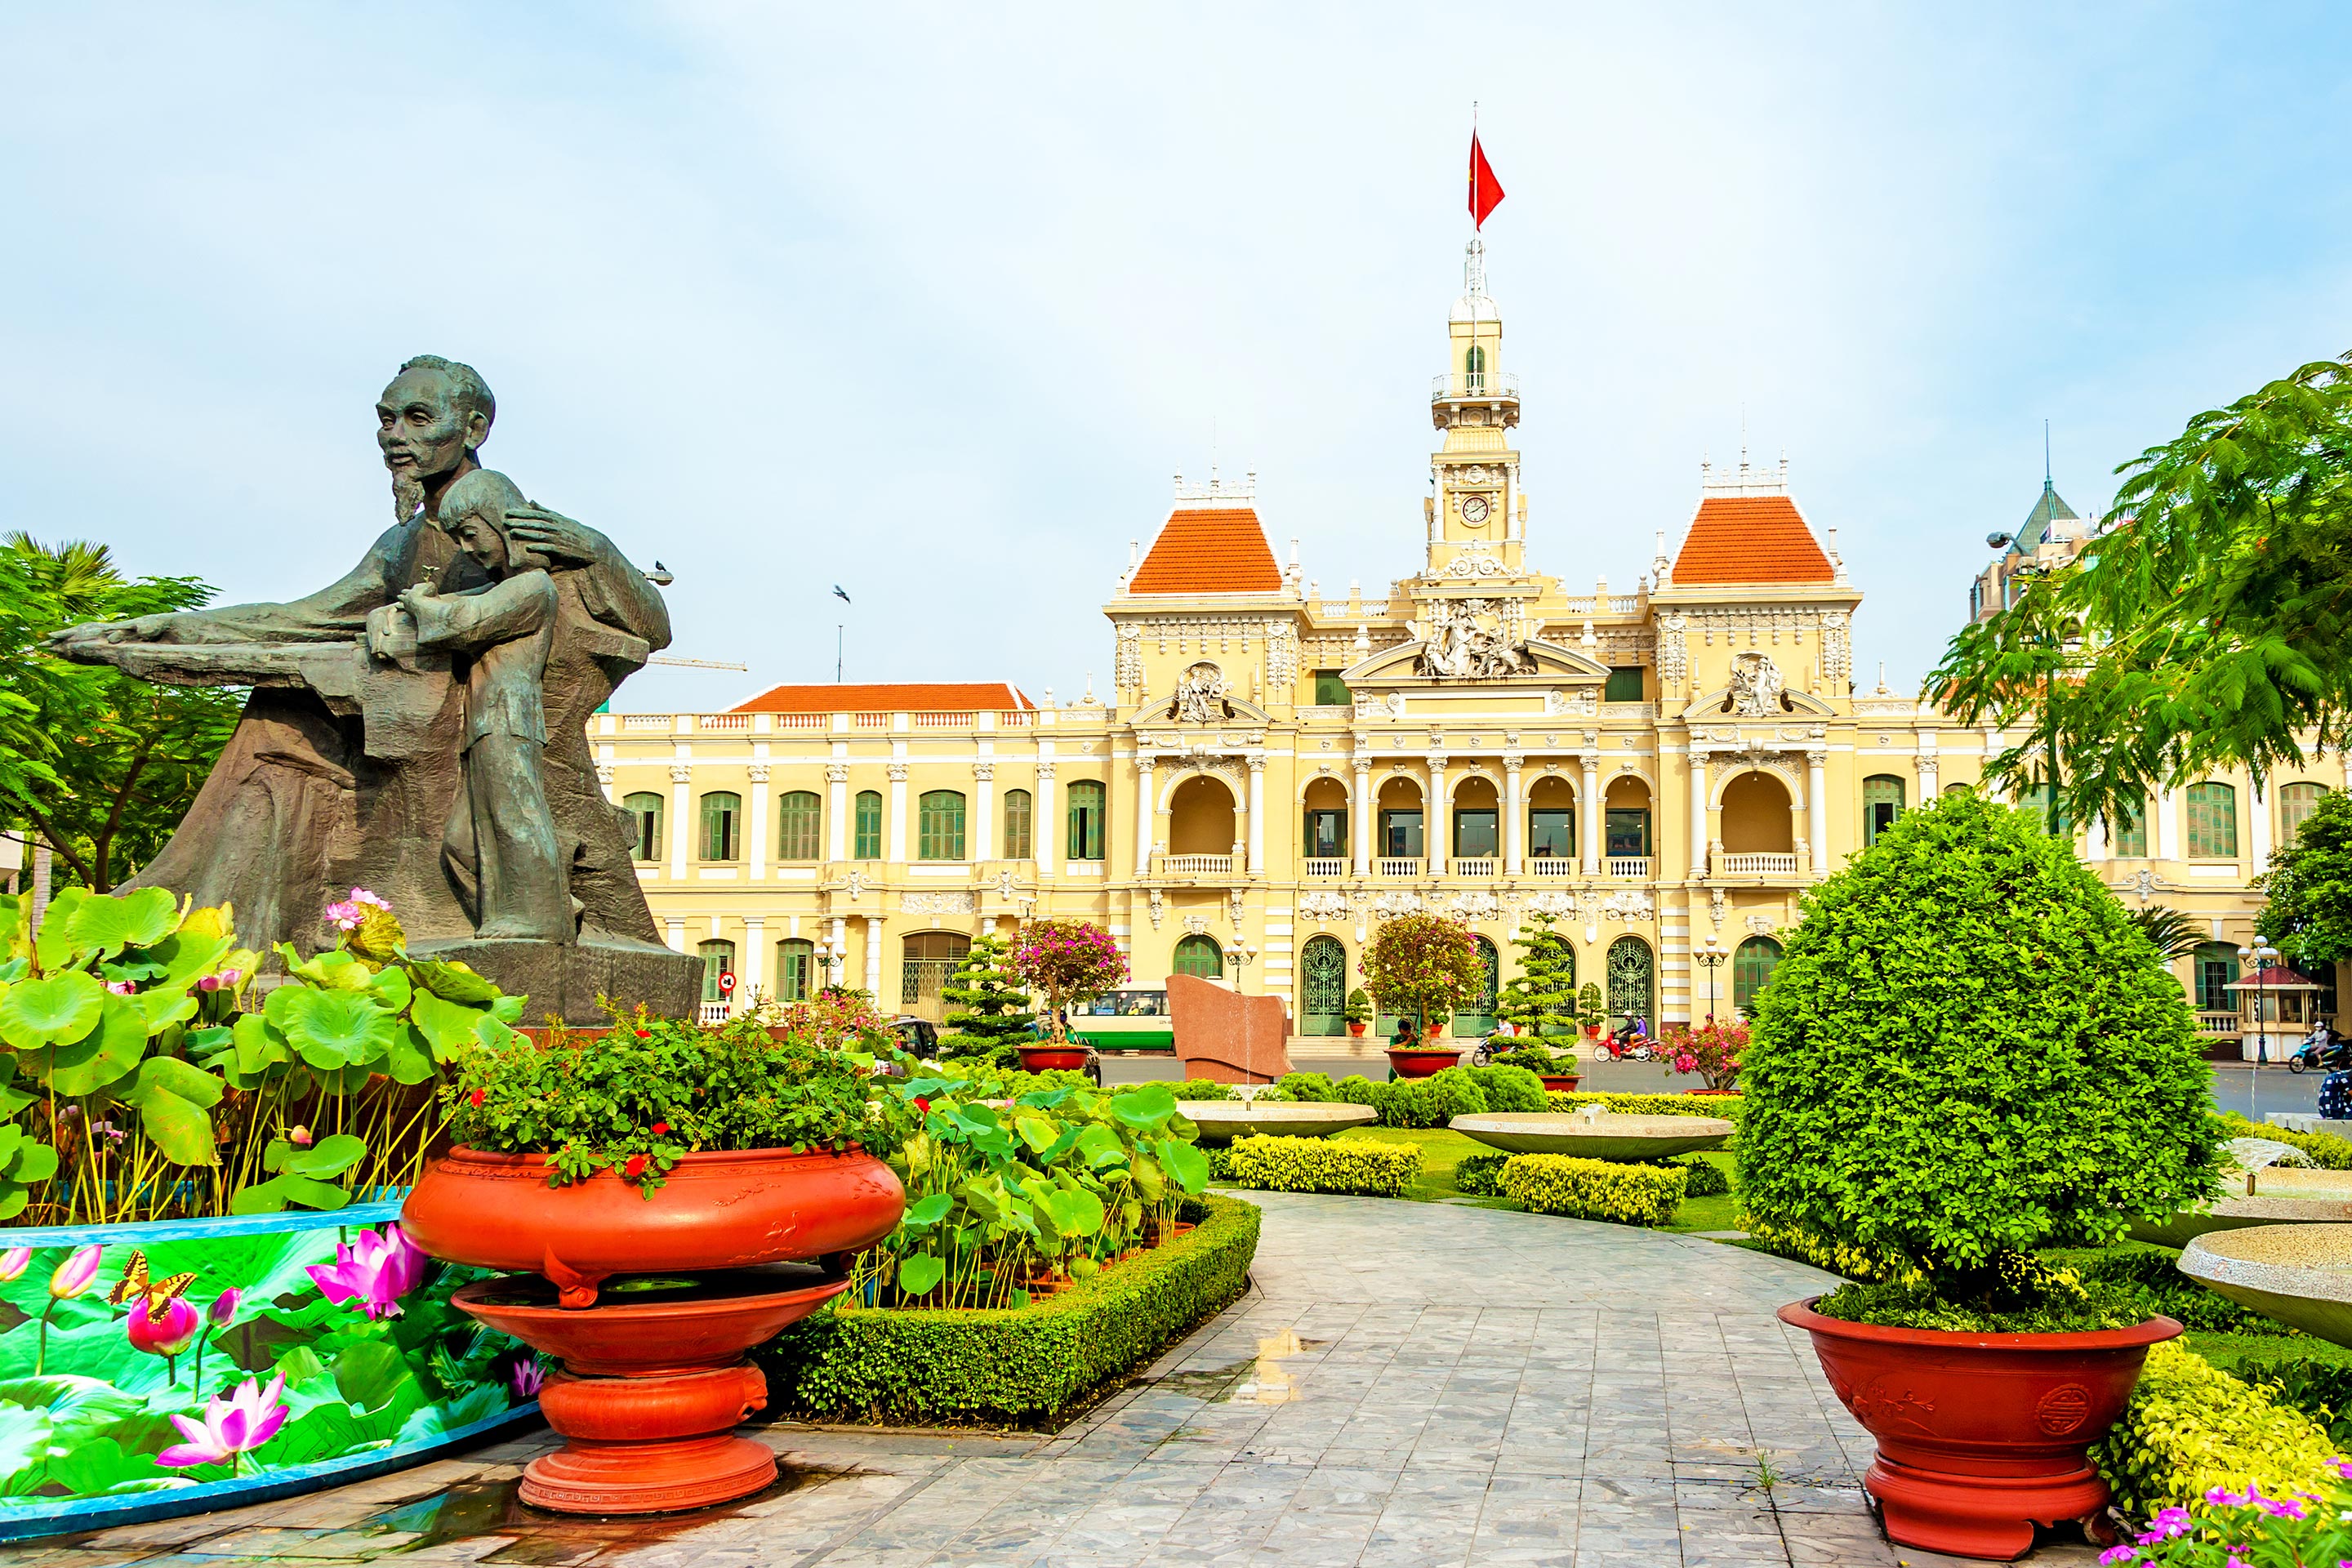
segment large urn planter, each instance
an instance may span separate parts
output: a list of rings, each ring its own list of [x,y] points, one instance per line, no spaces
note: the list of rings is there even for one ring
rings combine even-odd
[[[1031,1072],[1055,1070],[1083,1070],[1086,1065],[1088,1048],[1082,1045],[1072,1044],[1060,1046],[1049,1045],[1016,1047],[1023,1069]]]
[[[488,1153],[462,1146],[430,1168],[407,1200],[403,1220],[419,1246],[443,1258],[543,1276],[485,1280],[455,1294],[453,1306],[563,1361],[541,1398],[546,1417],[568,1446],[527,1466],[520,1493],[528,1503],[561,1511],[604,1514],[659,1512],[709,1506],[761,1490],[777,1472],[772,1451],[730,1435],[742,1417],[766,1404],[766,1385],[745,1354],[847,1289],[840,1271],[770,1266],[850,1254],[888,1236],[904,1211],[904,1188],[887,1164],[862,1151],[689,1152],[650,1192],[607,1169],[582,1182],[551,1189],[543,1153]]]
[[[91,1226],[20,1228],[0,1233],[0,1423],[17,1436],[0,1457],[0,1541],[92,1530],[245,1506],[386,1474],[537,1417],[542,1367],[532,1350],[503,1338],[484,1340],[450,1298],[478,1272],[434,1261],[408,1241],[392,1202],[312,1212]],[[161,1321],[106,1300],[139,1258],[153,1283],[194,1274]]]
[[[2109,1500],[2109,1489],[2087,1461],[2086,1449],[2107,1433],[2123,1411],[2151,1345],[2179,1336],[2183,1325],[2161,1315],[2126,1329],[2084,1333],[1972,1333],[1880,1327],[1823,1317],[1811,1310],[1817,1297],[1780,1309],[1781,1321],[1808,1331],[1834,1393],[1879,1445],[1864,1486],[1880,1503],[1886,1535],[1899,1544],[1967,1557],[2012,1561],[2032,1549],[2034,1525],[2096,1518]]]
[[[1575,1074],[1553,1075],[1539,1075],[1544,1089],[1549,1092],[1574,1092],[1580,1081],[1580,1075]]]
[[[1386,1054],[1397,1077],[1402,1079],[1417,1079],[1429,1077],[1445,1068],[1458,1065],[1462,1053],[1459,1049],[1439,1047],[1391,1047]]]

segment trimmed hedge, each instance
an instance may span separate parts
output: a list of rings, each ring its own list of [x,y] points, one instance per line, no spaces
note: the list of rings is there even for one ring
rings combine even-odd
[[[2089,1451],[2091,1460],[2113,1489],[2116,1504],[2130,1518],[2145,1518],[2160,1507],[2197,1503],[2212,1486],[2242,1489],[2252,1480],[2274,1498],[2318,1489],[2336,1449],[2326,1431],[2302,1412],[2276,1402],[2269,1392],[2221,1371],[2175,1341],[2153,1346],[2126,1410],[2113,1430]]]
[[[2260,1137],[2285,1143],[2308,1154],[2318,1167],[2334,1170],[2352,1170],[2352,1142],[2329,1133],[2300,1131],[2266,1123],[2256,1124],[2237,1112],[2223,1112],[2222,1119],[2229,1137]]]
[[[2268,1394],[2274,1402],[2291,1406],[2305,1414],[2328,1433],[2330,1441],[2338,1452],[2352,1450],[2352,1365],[2293,1358],[2273,1360],[2246,1358],[2231,1369],[2231,1374]]]
[[[1503,1195],[1532,1212],[1648,1225],[1670,1223],[1685,1194],[1688,1171],[1679,1165],[1671,1169],[1536,1152],[1512,1156],[1500,1170],[1499,1184]]]
[[[1672,1115],[1714,1117],[1739,1125],[1746,1105],[1744,1095],[1704,1096],[1686,1094],[1642,1094],[1580,1091],[1548,1091],[1550,1110],[1570,1111],[1586,1104],[1601,1103],[1611,1112],[1633,1115]]]
[[[1213,1195],[1188,1202],[1184,1212],[1199,1221],[1194,1229],[1023,1309],[982,1310],[881,1310],[837,1305],[794,1326],[755,1353],[772,1391],[769,1419],[789,1415],[850,1420],[1018,1422],[1053,1415],[1079,1403],[1103,1383],[1127,1374],[1243,1293],[1258,1239],[1262,1212],[1244,1200]]]
[[[1502,1196],[1499,1178],[1502,1168],[1512,1156],[1505,1152],[1494,1151],[1466,1155],[1458,1160],[1454,1168],[1455,1187],[1462,1194],[1474,1196]]]
[[[1419,1147],[1354,1139],[1343,1140],[1251,1135],[1234,1140],[1229,1146],[1232,1182],[1238,1186],[1265,1190],[1400,1197],[1420,1176],[1423,1158]]]

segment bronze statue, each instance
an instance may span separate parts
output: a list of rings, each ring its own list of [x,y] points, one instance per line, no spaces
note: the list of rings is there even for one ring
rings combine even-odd
[[[527,1013],[593,1022],[596,994],[685,1014],[699,994],[700,961],[661,946],[629,858],[633,839],[596,778],[585,725],[618,684],[670,639],[661,595],[602,533],[535,503],[478,462],[497,412],[491,392],[473,368],[433,355],[407,362],[376,404],[379,446],[392,479],[394,523],[341,581],[293,603],[239,605],[71,627],[52,640],[64,658],[112,664],[153,682],[253,688],[240,725],[170,844],[133,881],[236,905],[240,935],[310,951],[323,943],[322,908],[359,885],[384,895],[400,913],[414,950],[460,958],[533,999]],[[522,685],[538,689],[537,737],[530,736]],[[479,548],[461,551],[450,530],[474,530]]]

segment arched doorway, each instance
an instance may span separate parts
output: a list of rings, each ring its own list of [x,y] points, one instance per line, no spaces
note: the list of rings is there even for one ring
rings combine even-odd
[[[1492,1033],[1496,1026],[1496,1013],[1499,973],[1499,957],[1495,945],[1482,935],[1474,938],[1482,969],[1480,987],[1453,1014],[1453,1033],[1457,1037],[1483,1037]]]
[[[1339,940],[1326,933],[1310,938],[1301,949],[1299,963],[1300,983],[1300,1034],[1311,1037],[1336,1037],[1345,1034],[1345,1000],[1347,990],[1348,962],[1344,947]]]
[[[1609,784],[1604,796],[1604,854],[1610,860],[1646,859],[1653,855],[1651,797],[1648,783],[1638,777],[1622,774]]]
[[[1760,770],[1743,773],[1727,784],[1721,796],[1720,839],[1727,855],[1764,853],[1792,854],[1795,848],[1790,795],[1780,779]]]
[[[1473,776],[1464,780],[1454,791],[1449,853],[1455,858],[1493,860],[1501,857],[1500,802],[1493,781]]]
[[[1654,962],[1651,948],[1640,938],[1625,934],[1611,943],[1605,960],[1607,1004],[1612,1029],[1623,1030],[1636,1016],[1654,1027]]]
[[[1381,784],[1378,794],[1377,835],[1374,848],[1376,857],[1391,859],[1419,858],[1424,853],[1423,817],[1423,797],[1418,782],[1403,776],[1393,776]]]
[[[1215,940],[1204,934],[1195,933],[1185,936],[1177,942],[1172,957],[1171,973],[1212,980],[1222,979],[1222,951]]]
[[[935,1023],[944,1020],[942,991],[944,983],[971,948],[971,937],[961,933],[933,931],[908,934],[902,941],[902,978],[900,1000],[903,1010]]]
[[[1734,953],[1732,998],[1734,1009],[1743,1016],[1751,1016],[1756,994],[1769,980],[1782,954],[1781,945],[1776,940],[1759,935],[1750,937],[1740,943]]]
[[[1220,778],[1198,773],[1181,782],[1171,795],[1168,852],[1172,855],[1233,855],[1235,843],[1235,801],[1229,788]]]

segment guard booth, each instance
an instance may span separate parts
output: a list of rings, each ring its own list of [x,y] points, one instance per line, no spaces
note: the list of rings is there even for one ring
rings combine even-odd
[[[2273,963],[2255,970],[2224,988],[2236,995],[2242,1060],[2282,1063],[2316,1022],[2315,1002],[2322,988],[2317,983],[2290,968]]]

